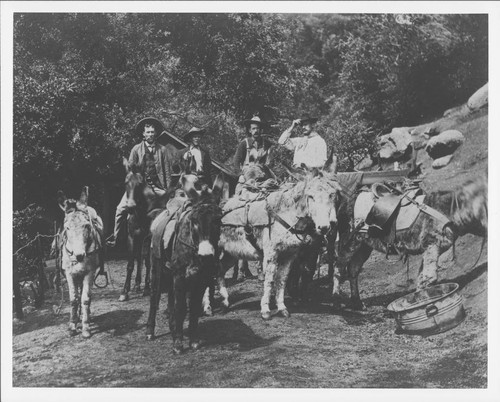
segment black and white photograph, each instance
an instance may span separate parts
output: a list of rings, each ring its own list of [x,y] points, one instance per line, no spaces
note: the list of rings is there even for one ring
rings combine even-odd
[[[497,50],[500,7],[494,2],[161,2],[2,2],[2,136],[2,165],[2,401],[106,400],[146,398],[181,398],[188,400],[233,398],[347,400],[500,400],[498,341],[498,255],[487,240],[496,237],[499,169],[495,154],[499,115],[489,114],[491,98],[498,109]]]

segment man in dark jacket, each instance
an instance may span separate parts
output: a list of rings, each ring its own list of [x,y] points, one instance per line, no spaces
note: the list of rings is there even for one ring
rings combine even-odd
[[[147,184],[150,186],[154,193],[160,196],[164,194],[170,185],[171,181],[171,168],[172,164],[175,159],[175,150],[164,146],[160,144],[156,141],[157,137],[164,131],[164,127],[160,121],[150,116],[139,121],[136,126],[136,133],[142,136],[143,140],[132,148],[128,161],[129,165],[141,166],[143,175]],[[125,222],[127,213],[126,208],[127,196],[125,192],[122,198],[116,209],[114,234],[107,239],[107,246],[114,247]]]
[[[197,175],[200,181],[206,184],[210,187],[212,186],[211,167],[211,159],[208,150],[200,146],[201,137],[206,133],[206,130],[193,127],[189,131],[184,137],[184,141],[188,143],[187,147],[179,151],[179,158],[182,171],[192,173]]]

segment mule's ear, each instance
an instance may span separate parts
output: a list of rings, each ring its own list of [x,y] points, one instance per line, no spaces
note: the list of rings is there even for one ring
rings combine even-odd
[[[129,172],[130,168],[129,162],[128,162],[127,158],[123,157],[122,158],[122,163],[125,168],[126,171]]]
[[[66,208],[65,207],[65,202],[67,198],[62,190],[58,190],[57,195],[57,201],[60,208],[65,212]]]
[[[295,178],[295,179],[299,181],[303,180],[304,176],[304,172],[300,169],[291,167],[286,164],[283,164],[285,168],[289,175]]]
[[[336,155],[334,154],[333,149],[332,149],[329,157],[325,163],[323,170],[327,173],[332,174],[336,174],[337,172],[337,165],[338,159]]]
[[[213,184],[212,191],[214,195],[220,199],[222,195],[224,187],[225,182],[224,179],[224,174],[222,171],[221,173],[217,175],[215,180]]]
[[[89,186],[84,186],[81,193],[80,197],[79,202],[86,206],[88,205],[88,204]]]

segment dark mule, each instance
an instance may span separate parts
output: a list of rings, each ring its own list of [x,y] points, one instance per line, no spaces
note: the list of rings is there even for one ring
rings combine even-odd
[[[392,247],[401,254],[414,255],[423,254],[417,281],[417,289],[421,289],[436,283],[438,279],[437,271],[439,257],[453,245],[457,237],[469,233],[483,236],[487,235],[487,187],[486,180],[482,178],[477,180],[468,182],[455,192],[440,192],[432,194],[425,199],[425,204],[444,215],[450,216],[449,222],[421,211],[410,228],[398,234],[396,242]],[[353,308],[363,309],[364,307],[359,295],[358,278],[364,264],[371,254],[373,249],[387,254],[387,244],[380,239],[355,230],[341,240],[341,250],[333,281],[333,296],[335,301],[340,299],[339,288],[341,278],[350,280],[351,296],[351,301]]]
[[[150,262],[149,255],[151,240],[149,233],[151,222],[160,210],[165,207],[167,194],[156,194],[150,186],[146,183],[145,179],[141,173],[143,169],[139,166],[133,165],[129,165],[127,160],[124,158],[123,162],[127,172],[125,180],[125,184],[127,199],[127,250],[128,254],[127,261],[127,273],[125,282],[119,301],[128,301],[132,275],[135,263],[137,263],[137,269],[135,281],[134,291],[141,292],[142,270],[143,261],[145,261],[146,269],[145,282],[143,295],[147,296],[150,292]]]
[[[194,349],[199,348],[198,325],[198,320],[202,313],[202,299],[207,292],[208,286],[212,283],[218,272],[218,253],[217,244],[219,240],[220,231],[221,210],[219,206],[223,183],[218,177],[212,191],[205,185],[200,192],[192,189],[188,192],[190,203],[178,212],[182,211],[176,219],[175,235],[172,243],[162,247],[160,259],[152,253],[152,274],[150,308],[146,331],[147,338],[151,340],[154,336],[156,316],[162,289],[166,289],[168,296],[168,309],[169,325],[173,339],[173,349],[175,353],[180,353],[183,348],[183,324],[189,305],[189,325],[188,334],[190,346]]]
[[[90,326],[90,314],[91,290],[97,268],[101,259],[103,223],[101,219],[93,208],[87,205],[88,197],[88,186],[84,188],[78,201],[67,199],[61,191],[58,192],[58,203],[65,213],[63,228],[60,234],[61,238],[62,270],[64,270],[68,285],[69,295],[71,307],[69,329],[71,335],[75,335],[80,317],[78,310],[80,306],[82,314],[82,336],[86,338],[91,337]]]

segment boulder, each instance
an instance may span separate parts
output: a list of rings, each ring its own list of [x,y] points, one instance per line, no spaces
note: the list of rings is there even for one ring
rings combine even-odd
[[[474,93],[469,99],[467,103],[467,107],[472,111],[477,110],[487,105],[488,103],[488,83],[486,83],[486,84]]]
[[[438,169],[443,167],[449,164],[453,156],[453,154],[449,154],[440,158],[435,159],[432,164],[432,166],[434,169]]]
[[[395,128],[388,134],[384,135],[379,138],[379,157],[383,159],[397,159],[403,156],[412,142],[412,137],[409,132],[410,129],[407,127],[403,127],[399,128]]]
[[[425,149],[429,156],[433,159],[437,159],[442,157],[448,155],[452,154],[464,141],[464,137],[460,131],[456,130],[447,130],[438,135],[434,137],[430,138]]]

